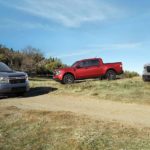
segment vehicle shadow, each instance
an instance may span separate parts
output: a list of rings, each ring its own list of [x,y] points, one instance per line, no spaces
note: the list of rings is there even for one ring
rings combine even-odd
[[[110,81],[104,78],[94,78],[92,79],[87,79],[83,80],[85,79],[81,80],[76,80],[74,83],[76,84],[85,82],[89,81],[93,82],[98,81]],[[124,78],[119,77],[118,77],[117,76],[115,80],[120,80]]]
[[[36,87],[32,88],[29,88],[31,89],[27,92],[23,94],[17,93],[19,94],[14,93],[7,95],[0,96],[0,100],[3,100],[9,98],[25,98],[38,96],[47,94],[53,92],[57,90],[57,88],[49,87]]]
[[[78,83],[82,83],[87,81],[85,80],[77,80],[73,83],[77,84]]]
[[[50,78],[46,77],[48,78],[44,77],[46,78],[29,78],[30,81],[45,81],[49,79],[50,80],[52,80],[52,78],[48,77]]]
[[[22,96],[20,97],[33,97],[42,95],[47,94],[51,92],[53,92],[57,90],[57,88],[49,87],[37,87],[33,88],[30,88],[30,91],[29,91]]]

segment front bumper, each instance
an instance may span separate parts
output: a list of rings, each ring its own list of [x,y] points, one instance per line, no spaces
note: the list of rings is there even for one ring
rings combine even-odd
[[[18,93],[25,92],[29,91],[29,83],[27,82],[25,83],[11,84],[10,83],[4,84],[0,84],[0,94],[3,95],[1,94],[14,93]]]
[[[63,75],[61,74],[59,75],[54,75],[53,78],[55,81],[60,81],[58,82],[62,81],[63,77]]]
[[[142,77],[144,81],[150,81],[150,75],[143,75]]]

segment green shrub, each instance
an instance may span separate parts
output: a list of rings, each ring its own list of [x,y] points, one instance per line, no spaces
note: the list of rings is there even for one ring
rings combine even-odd
[[[125,71],[123,75],[121,76],[124,78],[129,78],[138,77],[140,75],[136,72],[132,71]]]

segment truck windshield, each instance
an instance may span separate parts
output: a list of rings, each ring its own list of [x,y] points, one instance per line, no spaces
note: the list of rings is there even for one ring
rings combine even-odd
[[[5,64],[1,62],[0,63],[0,72],[12,72],[12,69],[11,69]]]
[[[77,62],[73,63],[71,67],[75,67],[78,63],[80,61],[75,61]]]

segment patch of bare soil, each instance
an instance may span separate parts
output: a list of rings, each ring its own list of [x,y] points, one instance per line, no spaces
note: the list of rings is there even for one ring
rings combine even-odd
[[[78,115],[86,115],[94,119],[100,120],[115,121],[124,123],[129,124],[135,126],[149,127],[150,125],[150,106],[143,105],[137,104],[129,104],[116,102],[100,100],[83,96],[73,97],[75,96],[69,95],[56,95],[51,93],[43,95],[34,97],[16,98],[12,98],[1,100],[0,101],[0,112],[2,112],[2,108],[5,107],[16,107],[20,109],[35,110],[59,111],[67,111],[75,113]]]

